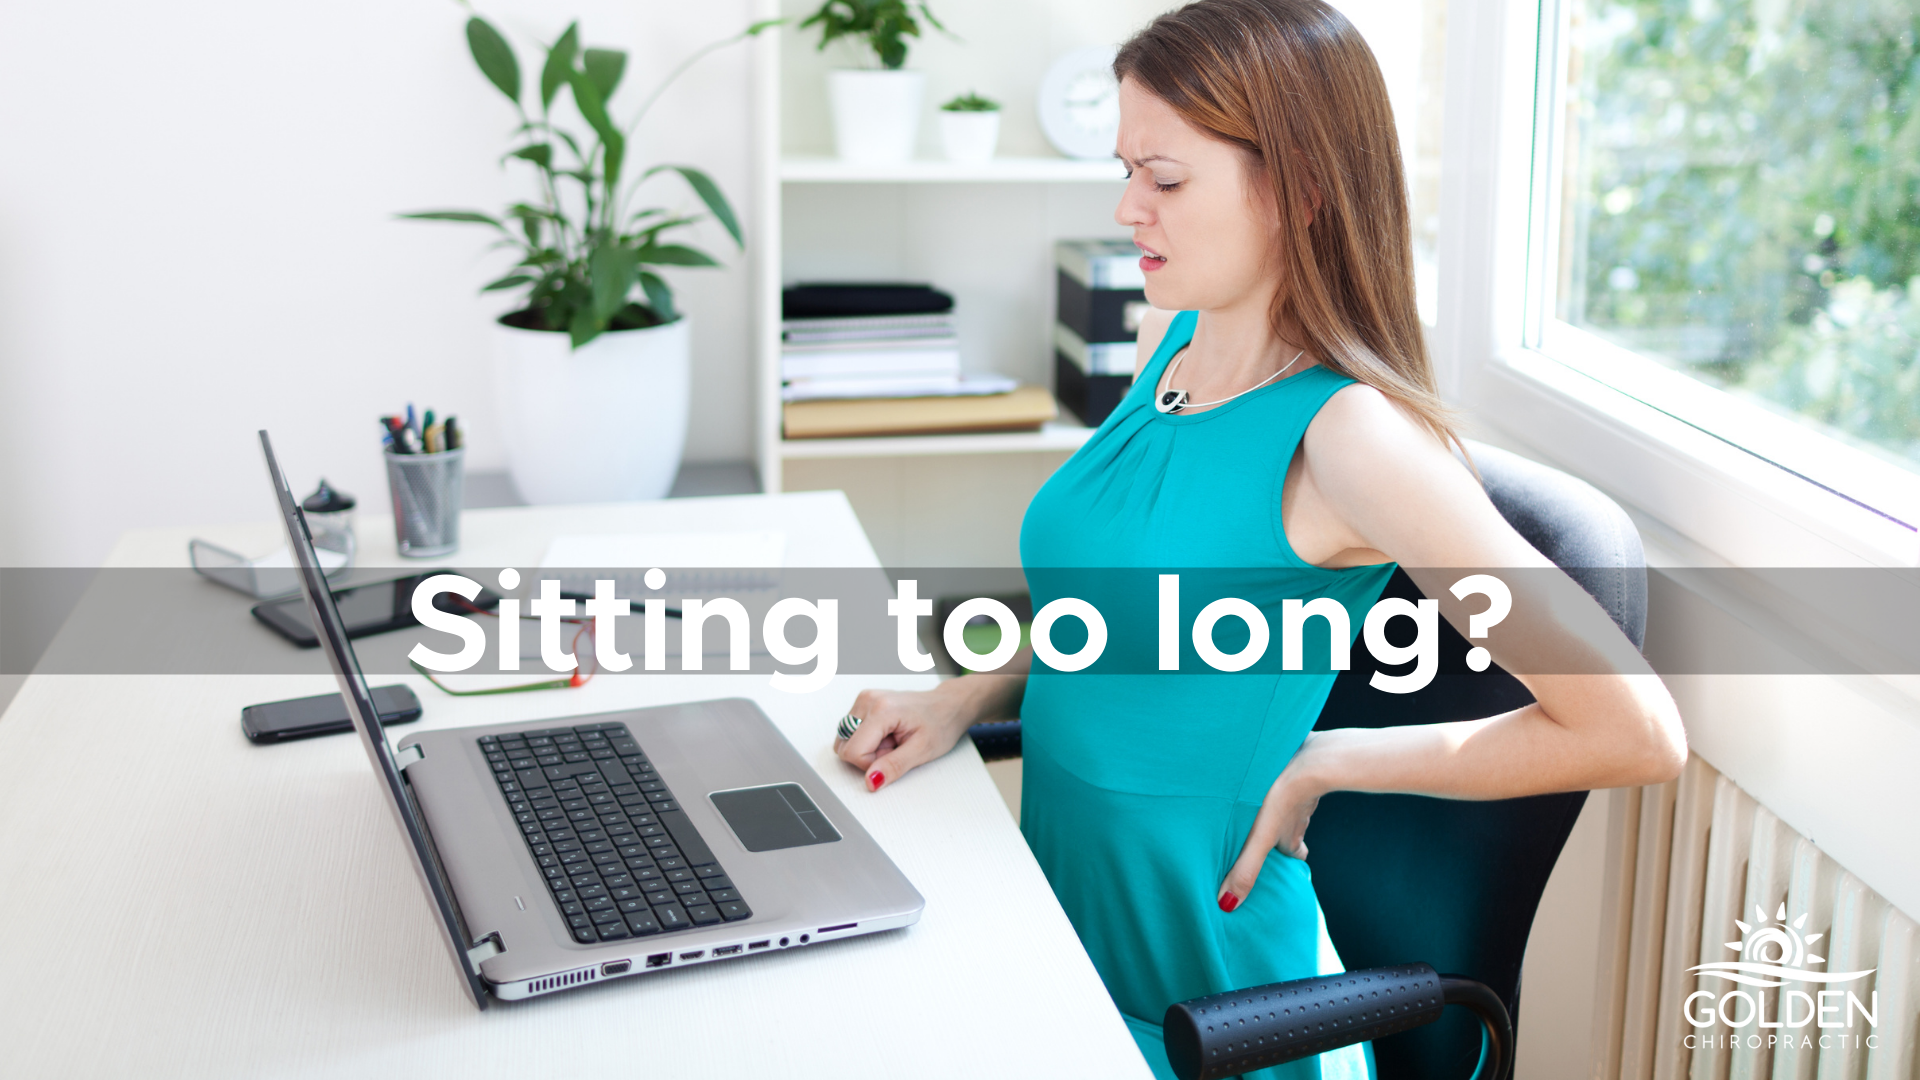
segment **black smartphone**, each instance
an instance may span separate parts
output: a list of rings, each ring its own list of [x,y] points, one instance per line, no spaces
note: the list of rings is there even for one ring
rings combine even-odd
[[[432,574],[420,574],[393,580],[349,587],[332,593],[349,639],[417,625],[412,613],[412,596],[417,585]],[[319,643],[309,620],[304,598],[296,595],[255,605],[251,610],[254,617],[301,648],[316,648]],[[464,599],[450,593],[440,593],[435,598],[435,607],[456,614],[465,614],[474,609],[491,610],[498,604],[498,597],[484,588],[469,607]]]
[[[246,738],[256,743],[279,742],[354,730],[343,700],[337,693],[248,706],[243,709],[241,721]],[[405,684],[371,688],[371,695],[383,726],[406,723],[418,719],[422,710],[416,695]]]

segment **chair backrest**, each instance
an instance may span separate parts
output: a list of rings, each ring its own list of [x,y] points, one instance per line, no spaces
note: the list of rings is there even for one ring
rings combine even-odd
[[[1504,1000],[1518,1031],[1520,974],[1531,924],[1549,875],[1586,799],[1585,791],[1485,802],[1341,792],[1322,798],[1308,830],[1309,863],[1331,937],[1350,970],[1419,961],[1484,982]],[[1636,646],[1642,645],[1646,611],[1644,557],[1638,534],[1619,506],[1584,482],[1495,448],[1474,444],[1470,448],[1491,500],[1514,529],[1596,597]],[[1431,684],[1414,694],[1390,695],[1367,685],[1376,666],[1366,649],[1354,649],[1352,669],[1338,676],[1316,728],[1381,727],[1477,719],[1523,706],[1533,700],[1522,684],[1497,667],[1475,674],[1464,664],[1468,643],[1442,621],[1441,668]],[[1457,1080],[1472,1074],[1480,1049],[1479,1024],[1462,1010],[1451,1010],[1440,1022],[1379,1041],[1373,1047],[1381,1076]],[[1396,571],[1385,594],[1417,601],[1422,595],[1404,572]]]

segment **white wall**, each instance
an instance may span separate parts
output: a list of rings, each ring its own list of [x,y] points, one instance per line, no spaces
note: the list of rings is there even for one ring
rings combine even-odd
[[[514,121],[510,106],[474,69],[461,32],[466,12],[454,3],[269,4],[203,0],[156,4],[118,0],[18,1],[0,7],[0,234],[0,565],[95,565],[126,527],[265,518],[272,510],[253,431],[269,427],[295,484],[310,485],[321,473],[372,506],[385,500],[375,417],[410,401],[460,415],[472,433],[469,468],[501,468],[488,380],[488,320],[505,302],[474,295],[503,262],[477,227],[394,222],[396,211],[446,207],[496,208],[519,189],[496,164]],[[476,0],[538,74],[534,38],[549,40],[577,13],[589,44],[628,48],[634,55],[615,105],[632,109],[658,76],[697,46],[745,26],[749,2]],[[746,459],[749,449],[745,257],[731,255],[717,227],[699,238],[730,266],[672,275],[696,326],[690,460]],[[707,59],[664,97],[642,130],[635,157],[700,165],[748,212],[748,60],[742,47]],[[698,206],[676,180],[658,180],[669,205]]]

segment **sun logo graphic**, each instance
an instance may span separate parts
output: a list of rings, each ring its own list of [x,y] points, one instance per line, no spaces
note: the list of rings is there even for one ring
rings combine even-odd
[[[1691,973],[1755,988],[1752,993],[1738,986],[1719,992],[1703,988],[1686,997],[1682,1012],[1696,1032],[1685,1037],[1685,1047],[1742,1045],[1765,1048],[1791,1044],[1806,1049],[1852,1046],[1877,1047],[1878,1035],[1853,1032],[1856,1016],[1869,1031],[1877,1026],[1878,990],[1869,990],[1866,1002],[1853,989],[1824,989],[1864,978],[1875,970],[1836,972],[1814,970],[1812,965],[1825,965],[1825,959],[1809,950],[1824,935],[1805,932],[1807,913],[1788,923],[1783,902],[1772,919],[1756,904],[1754,924],[1735,919],[1743,939],[1725,945],[1742,956],[1741,960],[1704,962],[1687,970]],[[1788,987],[1772,993],[1771,989],[1806,983],[1814,993]],[[1718,1034],[1703,1030],[1719,1024],[1734,1030]]]
[[[1742,954],[1744,960],[1704,963],[1691,968],[1689,972],[1722,978],[1741,984],[1764,987],[1778,987],[1789,981],[1832,984],[1852,981],[1871,974],[1874,969],[1839,973],[1809,970],[1808,964],[1825,964],[1825,959],[1808,950],[1823,936],[1819,933],[1802,934],[1809,914],[1804,913],[1788,925],[1784,901],[1775,916],[1780,922],[1773,926],[1762,908],[1755,906],[1756,925],[1736,919],[1735,924],[1743,934],[1742,941],[1725,943],[1728,948]]]

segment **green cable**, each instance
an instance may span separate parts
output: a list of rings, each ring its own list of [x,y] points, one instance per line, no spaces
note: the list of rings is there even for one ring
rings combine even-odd
[[[574,676],[526,684],[503,687],[462,690],[456,690],[448,687],[439,681],[432,672],[410,657],[409,664],[421,675],[440,690],[452,696],[480,696],[569,687],[575,685]]]

